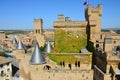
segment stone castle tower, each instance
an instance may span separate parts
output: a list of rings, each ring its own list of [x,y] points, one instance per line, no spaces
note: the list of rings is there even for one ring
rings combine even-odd
[[[90,5],[88,5],[88,7],[85,12],[85,17],[87,22],[88,20],[88,28],[87,26],[88,30],[88,31],[90,35],[89,39],[93,42],[94,42],[100,39],[101,27],[101,23],[102,9],[102,5],[99,5],[95,8],[94,8]]]
[[[39,46],[44,46],[45,42],[45,40],[43,34],[43,27],[42,29],[43,25],[43,20],[41,19],[34,19],[34,34],[38,43],[39,43]]]

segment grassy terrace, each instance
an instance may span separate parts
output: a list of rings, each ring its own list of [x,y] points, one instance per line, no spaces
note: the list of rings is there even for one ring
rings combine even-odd
[[[59,65],[61,61],[65,61],[63,62],[67,63],[75,64],[76,61],[80,61],[80,63],[91,63],[92,59],[92,56],[89,54],[82,54],[80,53],[79,55],[82,57],[77,58],[72,54],[48,54],[49,58],[55,62]],[[77,54],[77,55],[78,55],[79,54]],[[85,59],[86,59],[86,60],[85,61]]]

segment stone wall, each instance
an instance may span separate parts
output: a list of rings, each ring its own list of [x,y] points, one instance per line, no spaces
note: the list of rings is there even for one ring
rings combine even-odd
[[[94,80],[111,80],[111,75],[109,74],[107,74],[102,71],[101,72],[101,68],[100,70],[95,64],[94,67]]]
[[[0,41],[3,41],[5,38],[5,32],[4,31],[0,31]]]

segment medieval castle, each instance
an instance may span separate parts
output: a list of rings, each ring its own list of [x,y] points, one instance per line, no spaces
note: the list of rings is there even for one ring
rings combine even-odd
[[[88,5],[88,6],[85,10],[85,17],[86,21],[72,21],[69,17],[65,17],[65,19],[63,14],[58,15],[58,21],[53,21],[54,30],[43,30],[43,20],[41,19],[34,19],[34,32],[24,35],[5,35],[5,33],[4,32],[0,32],[0,37],[2,44],[0,44],[3,47],[12,51],[13,57],[18,61],[19,65],[19,77],[21,77],[25,80],[120,80],[120,34],[118,34],[113,31],[105,32],[101,32],[101,23],[102,9],[102,5],[99,5],[95,8],[90,5]],[[40,47],[44,47],[45,44],[45,51],[41,51]],[[2,76],[0,80],[5,80],[6,76]],[[1,67],[0,65],[0,70],[3,74],[2,70],[3,66]],[[12,80],[12,77],[9,77],[8,80]],[[6,69],[4,72],[6,73]]]

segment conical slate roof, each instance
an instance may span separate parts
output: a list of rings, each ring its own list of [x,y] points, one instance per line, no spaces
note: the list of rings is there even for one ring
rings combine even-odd
[[[44,57],[42,56],[38,43],[37,43],[35,47],[34,51],[30,60],[30,64],[42,64],[46,62]]]
[[[24,46],[21,40],[19,39],[17,46],[17,49],[24,49]]]
[[[48,41],[46,46],[45,49],[45,53],[50,53],[52,49],[52,47],[49,41]]]
[[[13,44],[17,44],[16,38],[14,37],[13,36],[12,43]]]

